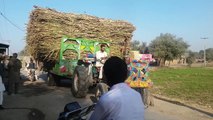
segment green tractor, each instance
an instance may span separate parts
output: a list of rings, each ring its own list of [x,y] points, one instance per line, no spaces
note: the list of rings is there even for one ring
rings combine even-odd
[[[108,42],[101,42],[93,40],[89,40],[80,38],[73,38],[63,37],[61,41],[61,45],[60,49],[59,58],[56,62],[52,70],[49,71],[48,76],[48,85],[58,85],[60,84],[60,80],[64,78],[69,79],[71,80],[71,84],[72,84],[71,90],[72,94],[76,97],[85,97],[87,94],[89,86],[91,86],[101,81],[98,78],[98,68],[95,67],[95,53],[100,50],[100,45],[105,43],[106,47],[106,51],[109,55],[110,50]]]

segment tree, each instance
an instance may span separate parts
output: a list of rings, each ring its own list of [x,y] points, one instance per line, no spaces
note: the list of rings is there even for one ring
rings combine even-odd
[[[196,55],[196,53],[191,51],[188,51],[188,57],[186,59],[186,63],[187,63],[190,68],[191,66],[191,64],[195,61]]]
[[[204,56],[204,52],[205,51],[201,50],[199,52],[199,58],[202,58],[203,60]]]
[[[195,56],[196,59],[200,59],[201,57],[199,53],[200,52],[193,52]]]
[[[213,61],[213,48],[210,48],[206,49],[206,60],[209,61]]]
[[[29,55],[28,47],[26,46],[25,45],[24,49],[19,52],[19,55],[22,56]]]
[[[132,41],[130,44],[131,50],[139,50],[140,49],[139,45],[140,47],[140,41],[136,40]]]
[[[143,54],[147,54],[149,52],[146,42],[141,42],[137,40],[134,40],[134,41],[130,43],[131,50],[134,50],[138,51]]]
[[[178,38],[171,34],[167,33],[165,34],[161,34],[152,41],[151,42],[149,46],[150,51],[155,57],[159,58],[161,65],[165,65],[165,62],[168,60],[173,60],[177,58],[180,58],[186,51],[189,46],[186,42],[184,42],[182,38]]]
[[[206,60],[209,61],[213,61],[213,48],[210,48],[206,49]],[[199,52],[199,56],[202,60],[204,57],[204,50],[200,50]]]

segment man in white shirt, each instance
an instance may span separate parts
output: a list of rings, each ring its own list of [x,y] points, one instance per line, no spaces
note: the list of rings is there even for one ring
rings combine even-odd
[[[107,81],[107,83],[110,87],[111,88],[109,92],[105,93],[100,99],[95,107],[95,109],[92,115],[91,114],[90,120],[144,120],[144,105],[140,94],[131,88],[126,84],[124,82],[127,78],[127,72],[128,72],[127,68],[127,64],[123,60],[115,56],[110,58],[105,62],[103,69],[104,69],[104,73],[106,77]]]
[[[100,51],[97,51],[96,54],[96,67],[99,67],[100,68],[99,75],[99,79],[102,79],[103,75],[103,66],[107,58],[107,56],[108,56],[106,51],[105,50],[105,46],[103,43],[100,47]]]

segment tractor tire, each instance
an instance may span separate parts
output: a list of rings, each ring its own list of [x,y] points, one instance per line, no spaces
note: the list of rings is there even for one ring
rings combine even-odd
[[[104,83],[98,83],[96,87],[95,96],[98,101],[102,95],[107,92],[108,92],[109,86]]]
[[[60,86],[60,77],[51,73],[49,73],[48,76],[47,82],[48,86]]]
[[[55,86],[56,84],[55,79],[53,74],[49,73],[48,76],[47,81],[47,85],[50,86]]]
[[[89,69],[87,67],[81,66],[76,66],[74,73],[73,79],[71,83],[72,84],[71,89],[71,91],[74,97],[81,98],[85,97],[87,95],[89,84],[90,86],[89,80],[90,82],[91,76],[93,74],[89,75],[87,74]]]

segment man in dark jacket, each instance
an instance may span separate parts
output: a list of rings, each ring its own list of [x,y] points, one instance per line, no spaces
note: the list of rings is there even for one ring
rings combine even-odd
[[[17,56],[17,53],[14,53],[12,57],[9,61],[8,66],[8,95],[11,95],[12,93],[16,93],[14,94],[18,93],[19,84],[20,80],[20,70],[22,66],[21,61],[18,59],[17,58],[18,54]]]
[[[8,90],[8,70],[9,56],[7,55],[5,55],[2,62],[2,67],[3,71],[2,80],[5,86],[7,92]]]
[[[3,55],[0,54],[0,75],[3,76],[4,70],[3,59]]]

